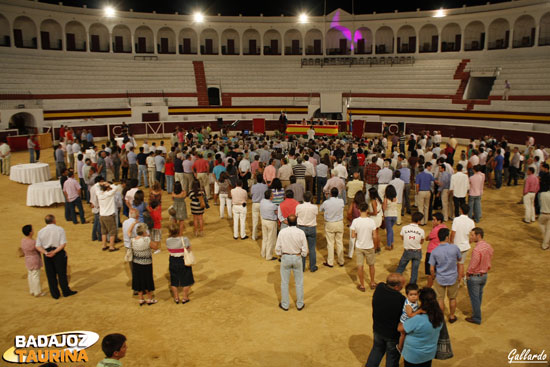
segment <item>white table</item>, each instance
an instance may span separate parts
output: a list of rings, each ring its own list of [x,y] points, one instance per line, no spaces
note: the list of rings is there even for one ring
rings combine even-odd
[[[33,184],[28,187],[27,196],[27,206],[49,206],[55,203],[65,203],[65,198],[61,186],[60,181],[56,180],[57,181],[49,181],[38,183]]]
[[[115,140],[117,143],[118,147],[122,147],[124,138],[122,137],[116,137]]]
[[[10,180],[26,184],[32,184],[47,181],[50,179],[50,166],[46,163],[31,163],[27,164],[22,164],[16,165],[11,167],[10,174]]]

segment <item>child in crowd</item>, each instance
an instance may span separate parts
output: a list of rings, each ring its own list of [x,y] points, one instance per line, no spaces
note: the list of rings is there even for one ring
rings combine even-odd
[[[152,219],[154,224],[151,233],[151,242],[158,248],[154,251],[154,255],[160,252],[160,248],[162,221],[162,215],[160,203],[156,200],[152,200],[149,205],[148,211]]]
[[[127,350],[126,337],[121,334],[109,334],[103,338],[101,347],[106,356],[106,358],[101,361],[97,364],[97,367],[101,367],[122,366],[122,363],[120,361],[125,355]]]
[[[405,289],[407,298],[405,301],[402,314],[400,318],[400,323],[403,324],[406,320],[424,312],[425,311],[420,310],[418,302],[419,296],[419,288],[417,284],[413,283],[407,284]],[[399,343],[396,347],[401,354],[401,350],[402,351],[406,334],[403,332],[401,332]]]

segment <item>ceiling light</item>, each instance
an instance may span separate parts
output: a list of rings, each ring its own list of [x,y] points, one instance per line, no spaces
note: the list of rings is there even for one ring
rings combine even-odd
[[[194,21],[198,23],[202,23],[204,20],[204,15],[202,13],[198,12],[194,14]]]
[[[116,13],[115,9],[112,7],[110,6],[106,6],[104,10],[106,16],[109,17],[114,17]]]

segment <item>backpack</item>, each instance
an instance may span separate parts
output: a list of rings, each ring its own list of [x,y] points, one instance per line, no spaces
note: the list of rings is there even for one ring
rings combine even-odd
[[[152,230],[154,226],[154,222],[152,217],[147,209],[146,208],[143,212],[143,221],[147,226],[149,230]]]

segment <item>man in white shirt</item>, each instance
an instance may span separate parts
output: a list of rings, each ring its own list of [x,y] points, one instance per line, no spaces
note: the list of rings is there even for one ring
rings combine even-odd
[[[459,280],[464,278],[464,269],[463,265],[465,261],[466,255],[470,248],[469,237],[471,230],[476,227],[475,223],[468,215],[470,208],[468,204],[464,203],[460,205],[460,211],[461,215],[457,217],[453,220],[451,233],[449,242],[458,246],[461,253],[462,257],[458,264]]]
[[[4,140],[0,145],[0,157],[2,168],[2,174],[5,175],[9,175],[10,173],[11,150],[10,146]]]
[[[291,270],[293,272],[295,281],[297,302],[296,301],[297,310],[300,311],[305,307],[304,301],[303,280],[303,265],[301,257],[306,257],[308,253],[308,246],[306,236],[304,232],[296,227],[297,221],[296,216],[291,214],[287,217],[288,226],[280,231],[278,236],[275,250],[277,255],[281,256],[281,264],[280,268],[281,280],[281,301],[278,306],[285,311],[288,311],[289,305],[289,282]]]
[[[65,231],[64,229],[56,225],[56,221],[55,216],[50,214],[45,217],[46,227],[42,228],[38,233],[35,247],[43,256],[44,260],[44,264],[51,296],[55,299],[59,299],[60,295],[58,285],[58,281],[64,297],[68,297],[78,293],[69,288],[67,276],[67,256],[64,249],[67,243]]]
[[[389,167],[391,163],[391,159],[386,159],[383,163],[383,168],[377,172],[376,177],[377,175],[378,181],[378,193],[381,199],[383,200],[385,196],[385,190],[389,182],[392,178],[393,173]]]
[[[72,147],[72,141],[67,141],[66,146],[66,152],[68,168],[74,169],[74,162],[75,164],[74,153]]]
[[[350,227],[351,237],[355,239],[357,271],[360,284],[356,288],[365,293],[364,274],[364,260],[366,260],[369,267],[370,283],[370,289],[374,289],[376,287],[375,276],[375,254],[374,243],[378,241],[378,237],[377,226],[373,219],[368,217],[368,206],[366,203],[362,203],[359,208],[360,212],[360,217],[354,219]]]
[[[454,209],[455,211],[454,216],[457,217],[459,216],[459,209],[461,205],[466,203],[466,195],[468,192],[470,187],[469,183],[469,179],[467,175],[462,172],[463,167],[462,164],[458,164],[456,173],[453,174],[451,178],[449,192],[449,196],[453,196]]]
[[[143,153],[148,154],[150,153],[150,148],[148,144],[148,141],[146,140],[145,139],[142,145],[143,149]]]
[[[314,181],[315,175],[315,168],[313,164],[309,161],[309,156],[306,155],[304,158],[303,164],[306,168],[305,175],[305,183],[306,181],[305,191],[309,191],[313,192]]]
[[[113,252],[119,249],[114,247],[117,232],[116,217],[116,207],[115,198],[117,190],[117,186],[105,182],[100,184],[100,189],[97,194],[97,198],[99,206],[100,223],[101,227],[103,250],[109,250],[109,252]],[[109,245],[107,248],[107,234],[109,237]]]
[[[398,212],[397,220],[396,224],[401,225],[401,217],[403,197],[403,193],[405,188],[405,183],[404,181],[400,179],[401,173],[399,170],[395,170],[397,171],[394,171],[394,177],[389,183],[389,185],[391,185],[395,188],[397,196]]]
[[[421,212],[415,212],[412,216],[412,223],[402,228],[400,234],[403,239],[404,251],[397,268],[396,272],[402,274],[411,260],[412,262],[411,276],[410,283],[412,284],[416,284],[418,275],[418,270],[422,257],[422,244],[424,241],[425,233],[423,229],[419,227],[419,224],[422,220],[424,216]]]
[[[316,229],[317,223],[316,219],[318,214],[318,207],[311,203],[312,197],[312,192],[308,191],[303,195],[304,203],[300,204],[296,207],[296,212],[298,228],[304,232],[308,243],[309,259],[310,267],[309,265],[310,272],[314,272],[318,270],[316,263]],[[305,271],[306,259],[307,258],[303,257],[303,271]]]

